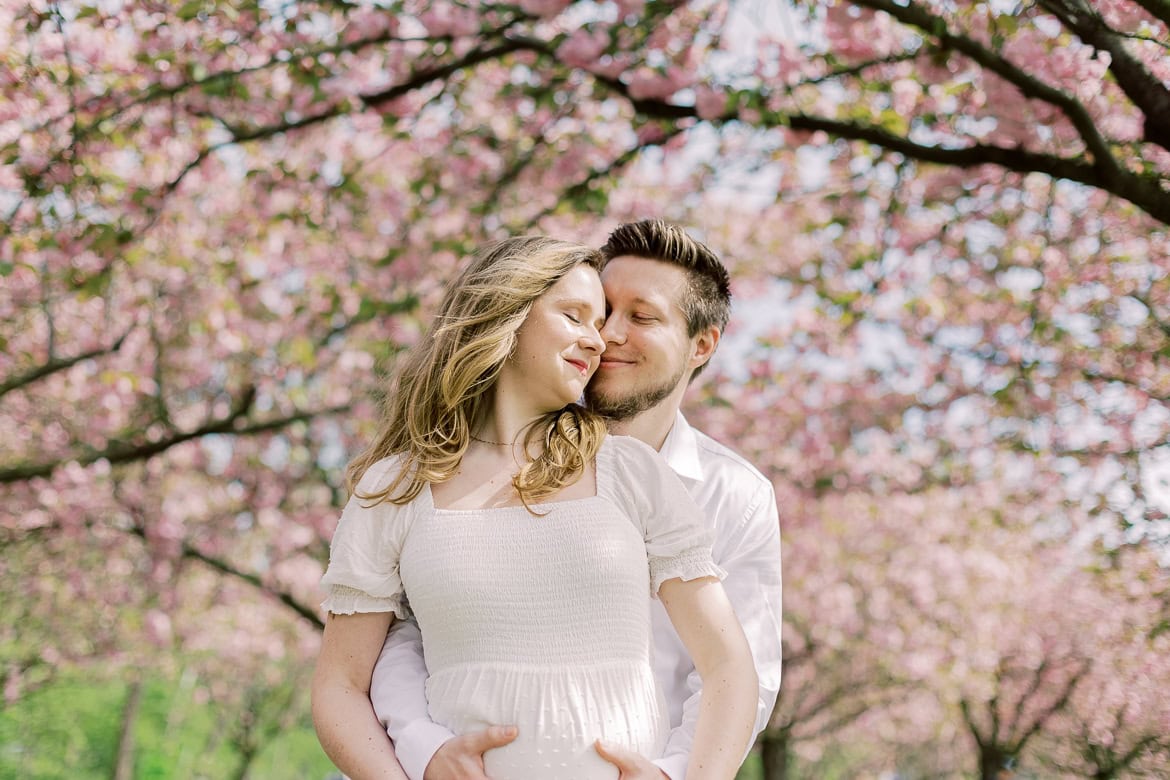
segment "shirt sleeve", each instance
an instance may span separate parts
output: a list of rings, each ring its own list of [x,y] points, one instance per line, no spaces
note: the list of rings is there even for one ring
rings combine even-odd
[[[411,514],[411,505],[400,505],[385,501],[378,503],[360,497],[385,488],[397,474],[398,458],[389,458],[376,463],[368,469],[344,509],[331,543],[329,564],[320,582],[327,595],[321,607],[335,614],[345,614],[392,611],[398,619],[408,619],[410,614],[399,572],[399,561]]]
[[[713,526],[698,507],[679,478],[660,455],[644,443],[629,437],[614,437],[617,450],[615,477],[632,506],[644,538],[650,569],[651,593],[656,597],[662,582],[675,578],[691,580],[706,576],[725,577],[725,572],[713,562],[711,548],[714,536]]]
[[[391,628],[373,672],[370,691],[370,696],[375,712],[393,741],[397,758],[410,780],[423,780],[425,769],[441,745],[455,736],[454,732],[432,721],[429,714],[425,688],[428,673],[423,653],[421,633],[414,621],[396,621]]]
[[[767,726],[777,699],[781,680],[782,649],[781,638],[782,615],[781,558],[778,514],[772,485],[765,484],[756,490],[743,517],[728,525],[715,544],[715,558],[728,572],[722,584],[742,625],[751,650],[759,681],[756,721],[751,744]],[[653,762],[673,780],[684,780],[696,726],[701,695],[701,678],[693,668],[687,678],[688,697],[683,706],[682,721],[671,730],[663,756]]]

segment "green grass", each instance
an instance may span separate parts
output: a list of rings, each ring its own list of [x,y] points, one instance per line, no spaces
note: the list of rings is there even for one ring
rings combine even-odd
[[[108,780],[113,776],[120,730],[130,686],[121,681],[100,681],[71,678],[55,681],[0,712],[0,780]],[[144,685],[135,727],[134,780],[221,780],[234,777],[244,758],[232,741],[229,726],[240,713],[219,711],[214,704],[198,702],[191,679],[153,680]],[[322,780],[339,775],[321,749],[306,717],[293,728],[281,729],[258,750],[248,770],[248,780]],[[736,780],[763,780],[759,756],[750,755]]]
[[[736,776],[736,780],[763,780],[763,774],[762,761],[758,755],[752,754],[747,759],[739,771]]]
[[[120,681],[102,682],[73,679],[58,681],[30,695],[0,712],[0,780],[109,780],[113,775],[118,743],[129,686]],[[218,711],[213,704],[196,702],[190,682],[157,680],[145,684],[135,727],[134,780],[184,780],[202,778],[217,780],[235,777],[244,760],[229,727],[240,713]],[[246,776],[252,780],[331,777],[337,774],[320,748],[307,719],[292,728],[278,730],[274,738],[260,746]]]

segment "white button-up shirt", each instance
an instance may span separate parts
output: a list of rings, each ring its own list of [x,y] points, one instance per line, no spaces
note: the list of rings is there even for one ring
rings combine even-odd
[[[722,584],[742,624],[753,656],[760,683],[754,739],[766,726],[777,699],[781,677],[781,566],[778,516],[772,484],[743,458],[689,425],[680,412],[660,452],[714,526],[713,560],[728,573]],[[411,780],[422,780],[427,765],[440,746],[455,734],[430,720],[425,693],[426,670],[419,631],[412,622],[395,622],[374,670],[370,694],[375,711],[394,743],[398,760]],[[666,697],[672,729],[663,756],[653,762],[674,780],[684,780],[698,715],[701,680],[660,602],[653,600],[652,617],[655,642],[654,670]]]

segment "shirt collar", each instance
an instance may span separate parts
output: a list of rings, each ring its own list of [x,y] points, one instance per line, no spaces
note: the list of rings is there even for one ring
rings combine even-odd
[[[697,481],[703,479],[703,469],[699,458],[698,437],[681,412],[676,412],[676,419],[659,452],[679,477]]]

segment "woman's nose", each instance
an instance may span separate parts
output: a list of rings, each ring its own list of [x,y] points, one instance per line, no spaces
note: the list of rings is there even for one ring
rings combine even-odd
[[[589,328],[582,339],[582,347],[593,352],[600,353],[604,351],[606,343],[602,336],[600,331],[595,328]]]

